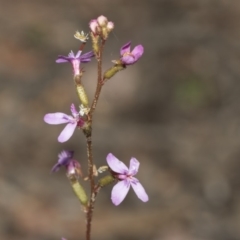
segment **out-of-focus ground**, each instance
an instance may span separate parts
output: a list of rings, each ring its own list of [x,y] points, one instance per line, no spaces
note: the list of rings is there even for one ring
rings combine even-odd
[[[93,240],[240,240],[240,66],[240,2],[236,0],[149,0],[83,1],[71,0],[33,1],[29,0],[9,1],[0,0],[0,6],[0,117],[0,240],[57,240],[63,236],[70,240],[84,239],[85,223],[84,216],[65,176],[64,169],[54,175],[49,173],[51,168],[56,161],[58,153],[63,149],[74,149],[76,159],[80,160],[86,173],[86,154],[84,138],[79,130],[69,141],[63,144],[58,143],[56,138],[64,126],[51,126],[43,123],[43,115],[49,112],[69,112],[71,102],[78,103],[72,80],[72,70],[70,64],[55,64],[57,54],[67,55],[70,50],[76,51],[80,43],[72,37],[76,30],[88,30],[88,21],[103,14],[115,23],[115,29],[108,40],[104,56],[104,70],[111,66],[111,60],[119,58],[119,48],[131,39],[133,45],[141,43],[145,48],[144,56],[138,63],[121,72],[107,83],[103,90],[94,120],[94,132],[93,141],[95,162],[99,166],[106,164],[106,156],[110,151],[127,164],[132,156],[136,157],[141,163],[138,176],[149,195],[150,200],[147,204],[139,201],[132,190],[121,205],[116,208],[110,201],[111,186],[102,190],[97,200],[93,224]],[[85,65],[84,83],[92,100],[96,79],[96,61]],[[91,50],[88,44],[86,51]]]

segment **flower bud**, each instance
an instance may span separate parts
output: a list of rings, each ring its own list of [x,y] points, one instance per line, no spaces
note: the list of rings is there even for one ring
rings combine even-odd
[[[98,23],[96,19],[94,19],[90,21],[89,26],[92,32],[96,35],[99,31],[99,27]]]
[[[81,77],[82,76],[78,75],[74,77],[74,80],[76,84],[76,90],[80,101],[85,108],[89,107],[88,106],[88,98],[84,88],[82,84],[81,83]]]
[[[108,79],[112,78],[115,74],[121,70],[123,70],[125,67],[122,65],[116,65],[106,71],[104,74],[104,79]]]
[[[111,32],[114,28],[114,23],[112,22],[108,22],[107,27],[108,32]]]
[[[88,98],[84,88],[81,84],[77,84],[76,87],[77,93],[79,98],[81,102],[84,107],[88,107]]]
[[[97,18],[97,23],[98,23],[100,27],[106,27],[108,22],[108,19],[104,16],[102,15]]]
[[[70,182],[73,190],[75,194],[83,206],[87,206],[88,202],[88,199],[85,191],[79,182],[80,181],[78,181],[75,179],[70,179]]]

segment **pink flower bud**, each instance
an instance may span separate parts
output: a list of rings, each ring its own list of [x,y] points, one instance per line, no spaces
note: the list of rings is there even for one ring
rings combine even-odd
[[[99,27],[98,23],[96,19],[94,19],[90,21],[89,26],[91,30],[94,34],[97,34],[98,32]]]
[[[114,28],[114,23],[112,22],[108,22],[107,24],[107,28],[109,32],[113,30]]]
[[[107,25],[108,21],[108,19],[104,16],[102,15],[97,18],[97,23],[98,21],[99,26],[104,27]]]

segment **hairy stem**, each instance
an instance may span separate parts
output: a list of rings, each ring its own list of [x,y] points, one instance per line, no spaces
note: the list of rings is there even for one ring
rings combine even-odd
[[[99,51],[99,55],[97,59],[98,61],[98,74],[97,85],[95,93],[94,99],[92,103],[90,111],[90,113],[91,117],[93,113],[96,108],[97,103],[101,92],[102,86],[102,59],[103,51],[105,43],[105,40],[103,40],[100,47]]]
[[[87,148],[88,166],[88,177],[90,182],[91,192],[91,197],[94,191],[94,185],[95,187],[93,172],[93,160],[92,149],[92,145],[91,134],[88,138],[87,136]],[[91,224],[92,220],[93,208],[94,208],[92,198],[91,198],[89,203],[88,210],[86,216],[86,240],[90,240],[91,232]]]
[[[96,193],[95,192],[95,185],[93,173],[93,164],[92,143],[92,129],[91,132],[87,138],[86,136],[87,142],[87,147],[88,167],[88,177],[90,182],[91,192],[90,194],[91,196],[88,207],[88,210],[86,216],[86,240],[90,240],[91,238],[91,226],[94,207]],[[101,44],[99,52],[99,56],[97,57],[98,65],[98,70],[97,85],[93,102],[90,109],[89,113],[89,117],[90,125],[92,125],[93,115],[95,109],[99,98],[102,86],[102,58],[105,41],[103,40]]]

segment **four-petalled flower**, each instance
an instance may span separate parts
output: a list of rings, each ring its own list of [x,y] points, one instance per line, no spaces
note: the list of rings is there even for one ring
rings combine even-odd
[[[131,65],[138,61],[139,59],[142,55],[144,51],[144,49],[142,45],[137,45],[131,52],[130,49],[131,45],[131,41],[122,46],[122,48],[120,50],[121,60],[124,65]]]
[[[60,134],[58,138],[58,141],[61,142],[65,142],[70,139],[71,135],[72,136],[75,129],[78,125],[80,128],[84,125],[84,121],[81,117],[79,112],[77,112],[75,107],[73,103],[70,108],[71,110],[72,116],[68,115],[64,113],[59,112],[55,113],[49,113],[44,116],[44,121],[49,124],[56,125],[66,123],[68,124],[66,126]]]
[[[119,181],[113,188],[112,190],[111,197],[113,204],[117,206],[118,205],[123,201],[127,194],[131,185],[138,198],[144,202],[147,202],[149,198],[143,187],[140,183],[138,179],[134,177],[137,174],[139,167],[140,164],[138,160],[134,158],[131,158],[129,168],[122,162],[117,159],[113,154],[109,153],[107,156],[107,162],[110,168],[113,172],[114,177],[118,179]]]
[[[73,68],[74,76],[79,75],[80,73],[80,64],[81,62],[84,63],[90,62],[92,57],[94,57],[94,53],[91,51],[82,55],[81,56],[82,51],[78,51],[75,57],[73,51],[71,51],[68,56],[59,55],[56,61],[57,63],[61,63],[70,62],[72,64]]]

